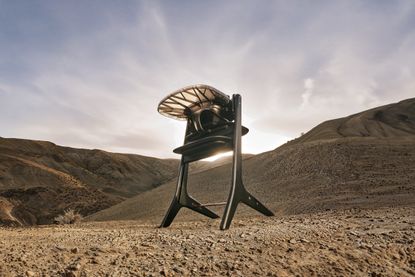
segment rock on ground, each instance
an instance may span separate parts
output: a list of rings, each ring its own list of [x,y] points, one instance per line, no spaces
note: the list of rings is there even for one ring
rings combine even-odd
[[[186,222],[174,222],[170,228],[159,230],[156,226],[132,221],[116,222],[89,223],[67,226],[45,226],[33,228],[0,228],[0,276],[351,276],[415,276],[415,210],[411,208],[387,208],[375,210],[362,210],[328,211],[323,213],[281,217],[265,218],[260,216],[234,220],[230,230],[226,231],[218,230],[219,220],[213,220]]]

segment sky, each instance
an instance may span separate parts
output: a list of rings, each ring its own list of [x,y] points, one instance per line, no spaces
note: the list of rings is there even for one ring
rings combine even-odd
[[[372,0],[360,1],[269,1],[116,1],[94,0],[80,1],[0,0],[0,136],[52,141],[60,145],[168,158],[177,157],[171,149],[182,145],[186,123],[161,116],[157,111],[158,102],[168,94],[182,87],[194,84],[208,84],[229,95],[236,93],[242,94],[243,124],[251,130],[243,139],[243,153],[257,153],[271,150],[309,130],[323,121],[348,115],[381,105],[415,97],[415,1]]]

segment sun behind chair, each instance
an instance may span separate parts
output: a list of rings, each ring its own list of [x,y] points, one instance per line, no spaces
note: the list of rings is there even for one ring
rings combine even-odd
[[[250,131],[241,125],[241,98],[240,94],[234,94],[231,99],[227,95],[212,87],[205,85],[194,85],[175,91],[163,99],[158,106],[158,112],[168,117],[181,120],[187,120],[187,124],[184,145],[173,150],[175,154],[182,154],[176,191],[171,204],[160,226],[168,228],[182,206],[188,208],[211,218],[220,217],[206,207],[208,206],[226,205],[220,226],[222,230],[228,229],[235,213],[237,206],[240,202],[245,204],[267,216],[273,216],[272,212],[250,194],[243,185],[242,176],[241,137]],[[233,151],[232,183],[227,202],[222,203],[200,204],[187,193],[187,180],[189,163],[212,156],[224,151]]]

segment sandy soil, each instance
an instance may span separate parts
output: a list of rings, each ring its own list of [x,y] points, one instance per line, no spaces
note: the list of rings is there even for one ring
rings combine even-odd
[[[69,226],[46,226],[33,228],[0,228],[0,276],[343,276],[347,275],[362,276],[415,276],[415,208],[388,208],[375,210],[363,210],[329,211],[318,214],[268,218],[259,217],[234,220],[232,227],[227,231],[218,230],[219,221],[174,222],[171,228],[159,229],[152,225],[131,221],[93,223],[85,223]]]

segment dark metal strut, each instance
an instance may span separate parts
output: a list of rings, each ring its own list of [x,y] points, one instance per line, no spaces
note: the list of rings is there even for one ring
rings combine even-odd
[[[233,110],[235,117],[233,128],[232,144],[233,156],[232,179],[230,192],[226,203],[201,204],[194,199],[188,194],[187,189],[188,166],[189,162],[183,154],[182,154],[176,191],[170,206],[160,226],[161,227],[168,227],[170,225],[180,209],[180,208],[185,207],[211,218],[216,218],[220,217],[205,206],[213,206],[226,204],[223,216],[220,225],[220,230],[225,230],[229,228],[235,213],[238,204],[242,202],[250,207],[267,216],[271,216],[275,215],[250,193],[245,189],[242,178],[242,164],[241,141],[242,132],[241,117],[241,96],[237,94],[232,97]]]

